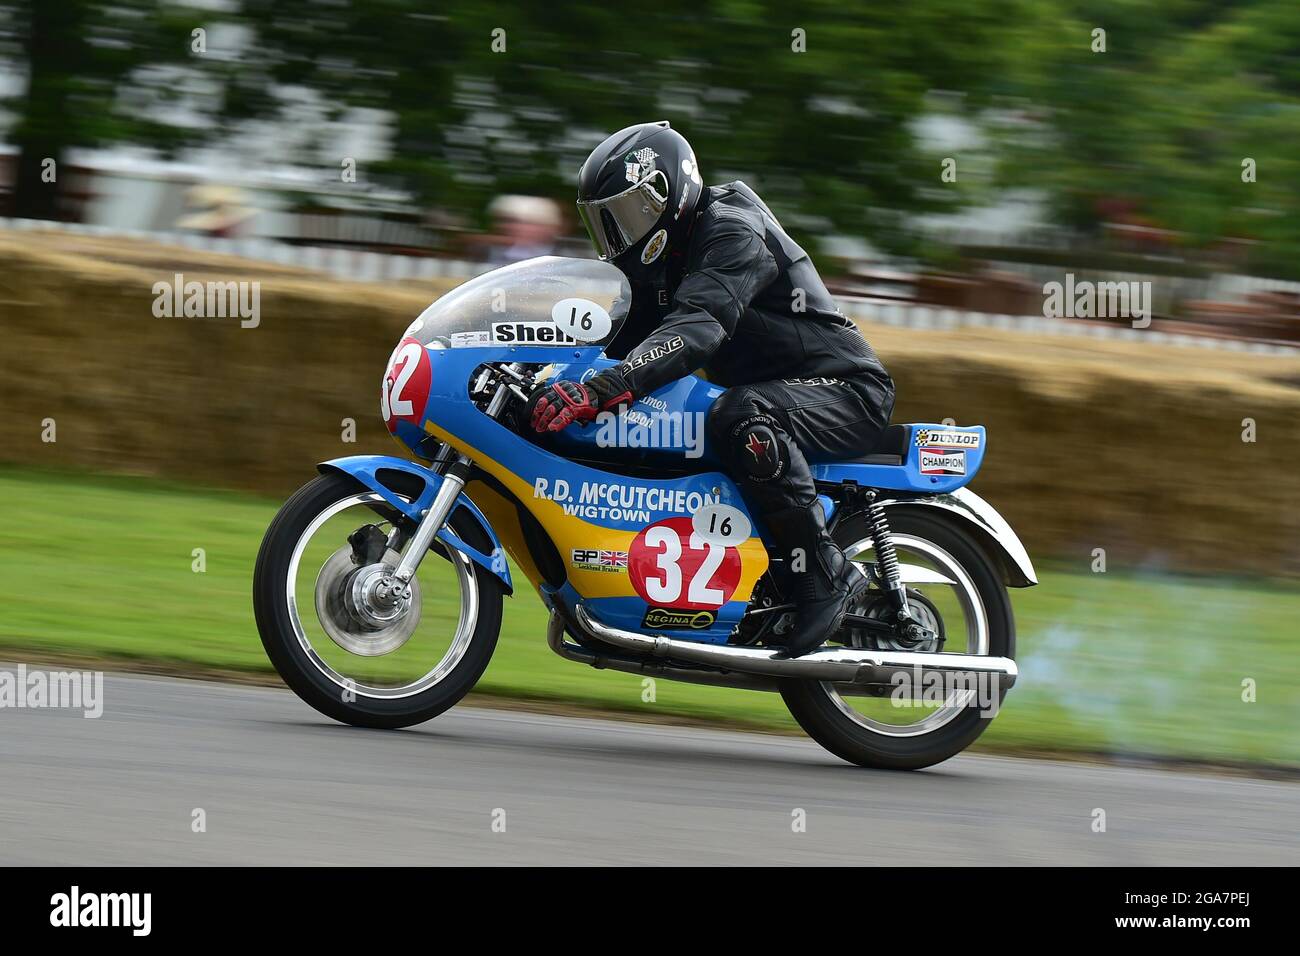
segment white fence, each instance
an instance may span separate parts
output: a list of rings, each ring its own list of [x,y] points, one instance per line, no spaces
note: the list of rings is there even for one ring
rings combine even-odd
[[[486,264],[436,258],[385,254],[351,249],[290,244],[264,238],[221,238],[186,232],[125,230],[96,225],[0,217],[0,230],[29,231],[54,231],[77,235],[127,238],[179,246],[327,273],[342,279],[358,281],[417,280],[445,277],[463,279],[479,274],[489,268]]]
[[[490,269],[488,263],[386,254],[364,251],[288,244],[262,238],[228,239],[181,232],[144,232],[84,224],[0,217],[0,230],[55,231],[81,235],[122,237],[176,245],[331,274],[341,279],[369,282],[442,278],[467,279]],[[846,315],[858,320],[922,330],[981,328],[1098,339],[1156,343],[1239,352],[1293,356],[1300,355],[1300,346],[1227,338],[1160,332],[1075,319],[1057,319],[1031,315],[993,314],[866,298],[840,297],[841,306]],[[1279,291],[1300,293],[1300,283],[1237,275],[1220,275],[1206,281],[1207,296],[1238,299],[1255,292]]]
[[[1300,356],[1300,347],[1259,341],[1163,332],[1079,319],[1054,318],[1032,315],[997,314],[953,309],[918,304],[840,297],[841,310],[855,320],[922,330],[981,328],[1107,340],[1142,342],[1271,355]]]

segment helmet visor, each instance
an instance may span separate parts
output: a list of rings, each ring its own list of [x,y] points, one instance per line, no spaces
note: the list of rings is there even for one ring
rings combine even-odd
[[[623,192],[605,199],[585,201],[580,200],[577,204],[579,215],[590,236],[600,258],[606,260],[616,257],[645,237],[659,220],[668,203],[668,180],[662,170],[656,170],[644,179]]]

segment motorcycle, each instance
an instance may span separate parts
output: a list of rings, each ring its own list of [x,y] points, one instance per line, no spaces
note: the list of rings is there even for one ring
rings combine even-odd
[[[831,753],[865,767],[908,769],[927,767],[962,751],[985,730],[1016,678],[1014,619],[1007,589],[1037,583],[1031,560],[1008,522],[968,488],[987,450],[984,427],[932,423],[892,425],[869,456],[812,466],[832,535],[869,582],[863,597],[819,650],[786,660],[777,649],[793,625],[791,577],[801,556],[773,553],[767,530],[713,456],[703,432],[704,415],[723,389],[690,375],[590,424],[539,439],[517,420],[532,389],[554,376],[582,380],[615,363],[604,354],[626,321],[632,294],[621,272],[605,262],[546,256],[500,268],[466,282],[435,301],[411,324],[390,356],[381,387],[381,411],[389,431],[415,458],[368,454],[331,460],[284,504],[265,534],[254,570],[254,612],[265,651],[285,682],[317,711],[352,725],[393,729],[429,720],[456,704],[479,681],[493,653],[518,569],[550,614],[545,641],[553,652],[570,662],[652,678],[779,693],[799,726]]]

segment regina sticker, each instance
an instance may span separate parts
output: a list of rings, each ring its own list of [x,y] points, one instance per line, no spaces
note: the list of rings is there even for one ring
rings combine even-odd
[[[666,245],[667,234],[665,229],[660,229],[649,239],[641,255],[641,262],[646,265],[653,263],[662,253]]]

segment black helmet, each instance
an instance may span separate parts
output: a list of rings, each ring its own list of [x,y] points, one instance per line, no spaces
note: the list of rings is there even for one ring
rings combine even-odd
[[[704,189],[692,149],[686,139],[664,121],[630,126],[608,137],[589,156],[579,171],[577,209],[601,259],[610,260],[631,278],[646,278],[662,268],[668,247],[682,248]]]

